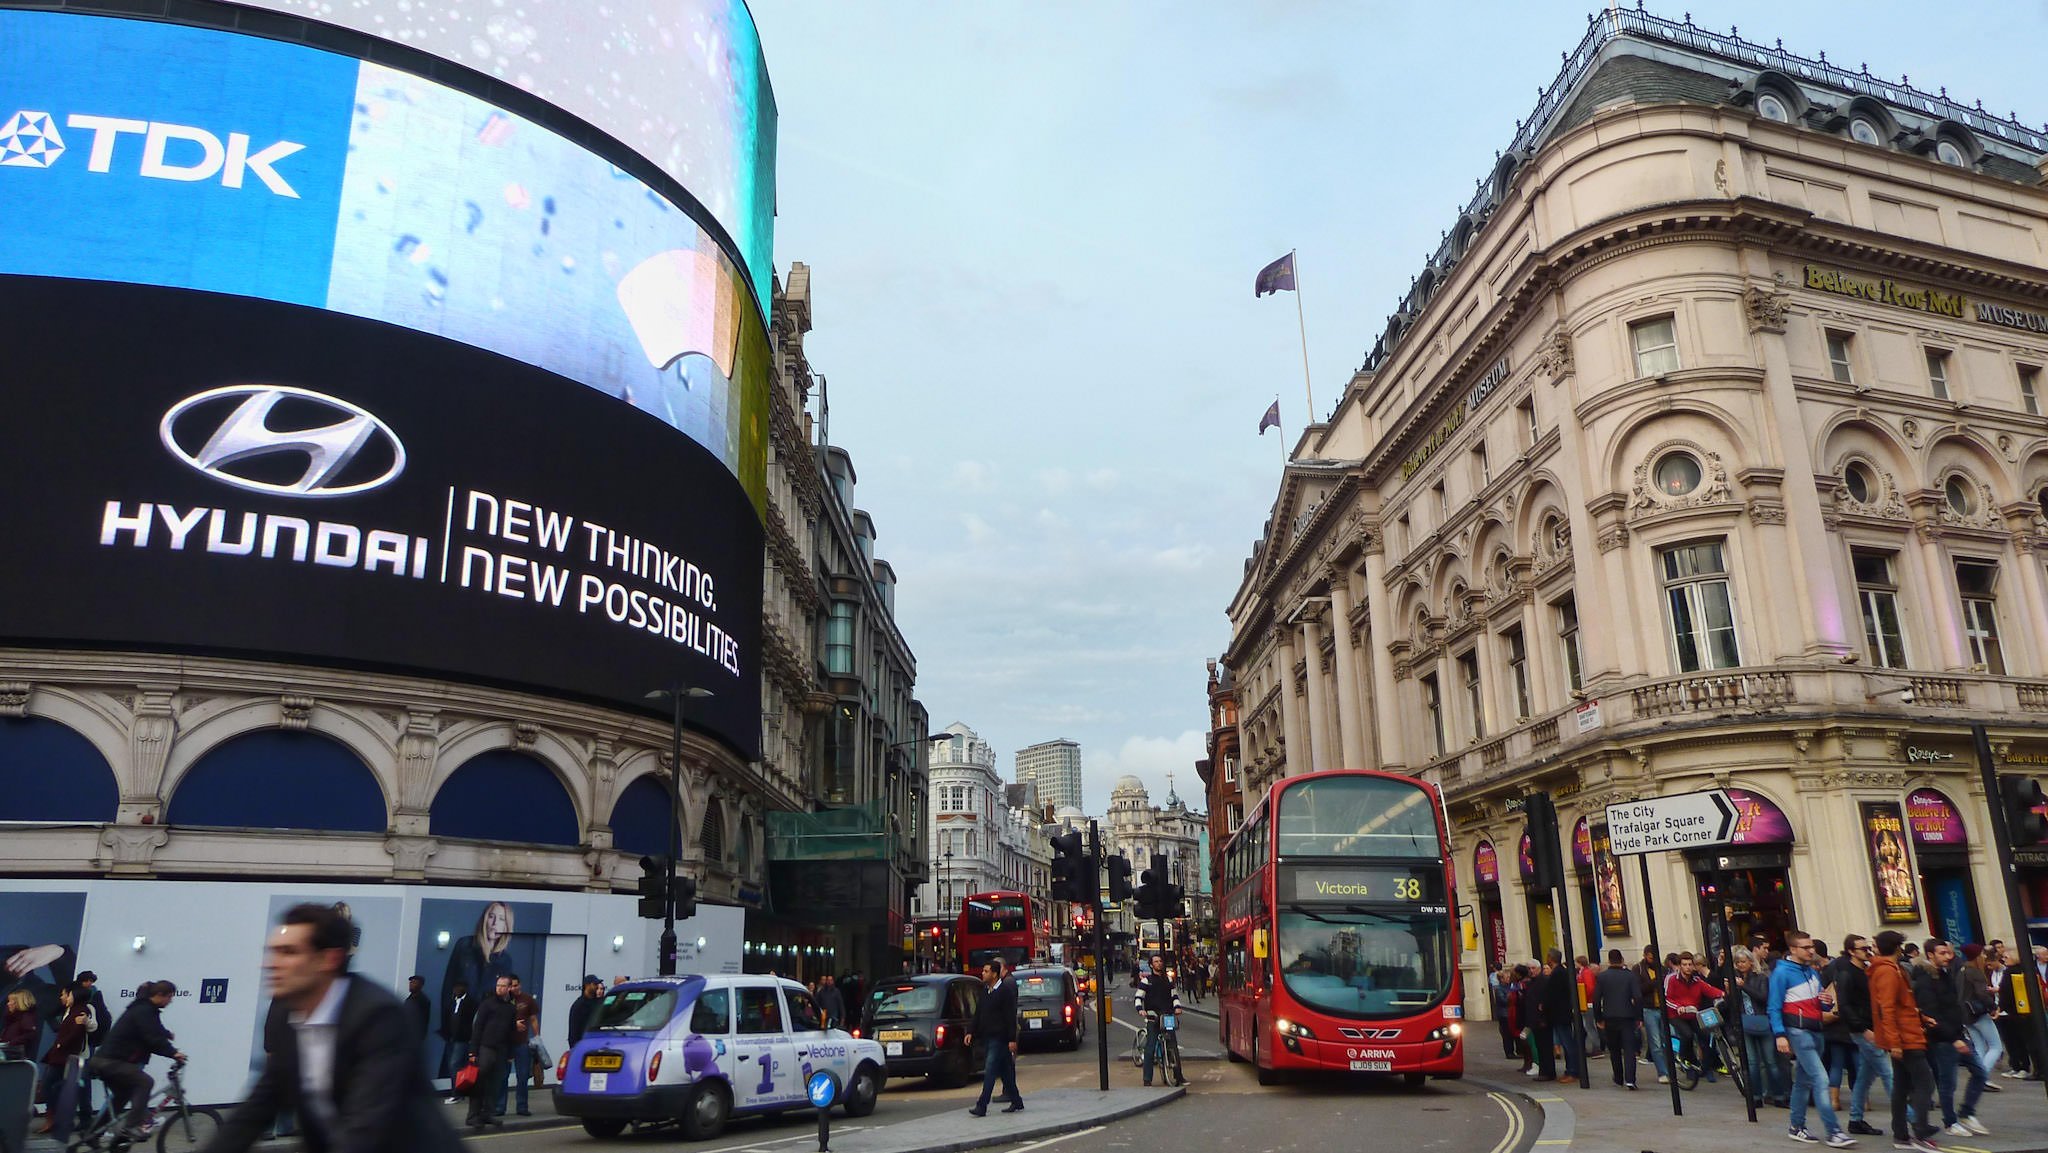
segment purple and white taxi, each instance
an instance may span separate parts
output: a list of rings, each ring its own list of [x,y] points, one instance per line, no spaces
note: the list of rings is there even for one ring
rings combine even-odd
[[[822,1018],[807,990],[796,982],[765,975],[688,975],[628,981],[612,988],[592,1011],[586,1034],[559,1060],[553,1098],[558,1114],[580,1118],[587,1132],[596,1137],[616,1137],[627,1130],[676,1125],[692,1140],[718,1135],[730,1116],[812,1108],[805,1086],[814,1072],[829,1069],[840,1078],[840,1105],[849,1117],[871,1114],[886,1078],[883,1045],[815,1024]]]

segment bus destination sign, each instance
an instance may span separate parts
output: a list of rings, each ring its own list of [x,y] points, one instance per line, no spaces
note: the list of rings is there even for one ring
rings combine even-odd
[[[1356,865],[1300,866],[1283,868],[1278,879],[1278,899],[1284,902],[1350,902],[1395,903],[1407,905],[1442,905],[1444,901],[1444,877],[1441,865],[1423,864],[1415,865]]]

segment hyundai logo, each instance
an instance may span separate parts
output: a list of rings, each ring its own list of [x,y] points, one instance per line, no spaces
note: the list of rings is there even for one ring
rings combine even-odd
[[[246,384],[216,388],[187,397],[170,408],[160,422],[160,438],[167,449],[183,463],[213,479],[249,491],[294,497],[331,498],[373,491],[397,478],[407,463],[403,444],[385,422],[355,404],[306,389],[280,385]]]

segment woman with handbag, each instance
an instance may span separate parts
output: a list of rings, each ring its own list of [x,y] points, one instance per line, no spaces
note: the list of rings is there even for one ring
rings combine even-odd
[[[1754,954],[1746,947],[1739,946],[1734,949],[1735,985],[1740,1008],[1743,1055],[1751,1095],[1755,1105],[1782,1104],[1788,1092],[1778,1081],[1778,1070],[1768,1012],[1769,977],[1755,965]]]

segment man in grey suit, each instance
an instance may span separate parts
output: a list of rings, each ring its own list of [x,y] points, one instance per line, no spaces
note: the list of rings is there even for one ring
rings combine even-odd
[[[331,907],[303,903],[287,911],[267,943],[264,967],[272,1004],[264,1025],[265,1067],[249,1098],[231,1111],[205,1153],[240,1153],[251,1148],[282,1111],[298,1117],[302,1146],[312,1153],[411,1153],[452,1153],[460,1147],[457,1137],[440,1113],[419,1062],[414,1027],[406,1008],[393,993],[347,971],[352,932],[347,918]]]

